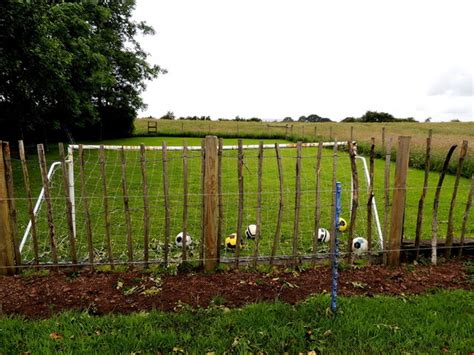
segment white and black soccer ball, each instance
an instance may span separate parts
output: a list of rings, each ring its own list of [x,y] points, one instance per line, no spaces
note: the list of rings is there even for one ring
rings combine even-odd
[[[328,230],[324,228],[319,228],[318,231],[318,241],[324,243],[326,243],[330,241],[330,234]]]
[[[257,226],[254,224],[249,224],[245,232],[246,237],[249,239],[255,239],[257,231]]]
[[[352,249],[354,253],[359,255],[364,253],[367,252],[368,248],[368,243],[366,239],[362,237],[357,237],[353,239],[352,245]]]
[[[181,232],[175,236],[175,242],[176,246],[181,247],[183,246],[183,232]],[[192,240],[191,238],[187,233],[186,238],[186,246],[190,246],[192,242]]]

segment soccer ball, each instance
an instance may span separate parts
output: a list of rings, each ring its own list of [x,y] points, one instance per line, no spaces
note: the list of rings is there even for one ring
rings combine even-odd
[[[175,242],[176,246],[181,247],[183,246],[183,232],[181,232],[175,236]],[[191,245],[192,241],[191,237],[187,234],[186,237],[186,246],[187,246]]]
[[[341,218],[339,218],[338,229],[339,232],[345,232],[347,229],[348,225],[345,219]]]
[[[365,253],[368,249],[368,243],[366,239],[361,237],[357,237],[353,239],[352,245],[352,249],[355,254],[360,254],[358,255]]]
[[[257,226],[254,224],[252,224],[248,226],[245,232],[245,234],[248,239],[255,239],[257,230]]]
[[[319,228],[318,231],[318,241],[323,243],[331,241],[330,240],[330,234],[328,230],[324,228]]]
[[[232,233],[225,239],[225,243],[226,247],[231,249],[235,249],[237,244],[237,235],[236,233]]]

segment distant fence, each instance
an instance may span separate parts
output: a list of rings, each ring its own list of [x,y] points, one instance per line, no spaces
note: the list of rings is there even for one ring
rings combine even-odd
[[[350,261],[354,258],[353,240],[362,234],[367,240],[367,255],[374,257],[380,255],[389,265],[397,265],[412,250],[418,259],[421,251],[431,250],[432,263],[437,263],[440,194],[447,169],[440,173],[434,196],[429,246],[422,240],[429,169],[427,163],[417,211],[415,239],[403,242],[407,215],[407,183],[410,137],[399,137],[393,188],[390,179],[391,140],[384,141],[385,158],[383,188],[375,188],[375,139],[371,144],[368,166],[359,177],[356,142],[342,142],[244,145],[224,146],[223,141],[212,135],[202,140],[202,146],[162,147],[69,145],[67,156],[63,145],[59,144],[57,170],[48,169],[43,145],[37,145],[39,176],[35,178],[43,186],[39,202],[45,203],[40,218],[36,189],[30,178],[31,163],[27,160],[23,143],[19,142],[18,159],[12,159],[9,144],[2,141],[0,160],[0,273],[12,273],[24,267],[96,267],[100,265],[148,265],[154,263],[165,264],[185,261],[198,262],[207,270],[213,270],[220,262],[255,265],[260,262],[296,264],[334,256],[334,245],[326,246],[319,236],[320,227],[326,227],[332,237],[340,232],[334,222],[336,181],[343,179],[347,220],[346,245],[342,254]],[[474,188],[473,176],[462,217],[458,240],[454,238],[454,212],[463,162],[467,152],[467,142],[463,142],[448,212],[446,241],[441,243],[443,256],[460,255],[473,246],[466,236],[472,229],[469,224]],[[248,223],[256,224],[250,240],[244,240]],[[229,246],[226,240],[231,231],[235,231],[236,244]],[[426,158],[429,163],[431,135],[427,139]],[[445,161],[446,168],[456,147],[449,151]],[[377,193],[382,202],[377,210],[374,199]],[[177,230],[184,236],[179,242],[174,238]],[[341,148],[346,152],[348,158],[341,159]],[[379,211],[383,219],[378,228]],[[291,155],[282,154],[286,147]],[[270,167],[265,158],[274,161]],[[360,181],[366,181],[367,187],[361,186]],[[27,231],[23,229],[29,219]]]

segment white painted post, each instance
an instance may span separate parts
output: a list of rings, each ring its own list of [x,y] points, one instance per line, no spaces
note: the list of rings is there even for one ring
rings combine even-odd
[[[68,145],[68,153],[67,162],[68,166],[69,184],[69,191],[71,202],[71,209],[73,229],[73,235],[75,239],[77,237],[76,228],[76,212],[75,205],[74,172],[73,149],[72,145]]]

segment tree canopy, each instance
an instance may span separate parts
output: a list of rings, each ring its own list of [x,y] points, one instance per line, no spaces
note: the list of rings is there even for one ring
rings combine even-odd
[[[347,117],[341,121],[345,123],[358,122],[370,123],[387,122],[416,122],[414,118],[411,117],[403,119],[404,118],[396,118],[392,115],[388,113],[383,112],[371,111],[367,111],[364,115],[359,118],[351,117]]]
[[[67,131],[86,138],[98,138],[131,135],[133,128],[133,122],[138,110],[145,106],[140,96],[145,87],[145,81],[157,77],[160,72],[164,72],[159,66],[149,64],[147,60],[148,55],[136,40],[138,34],[151,35],[155,31],[145,23],[133,21],[131,17],[136,0],[108,1],[50,1],[44,0],[30,1],[6,0],[1,2],[0,41],[0,124],[2,128],[0,138],[62,138]]]

